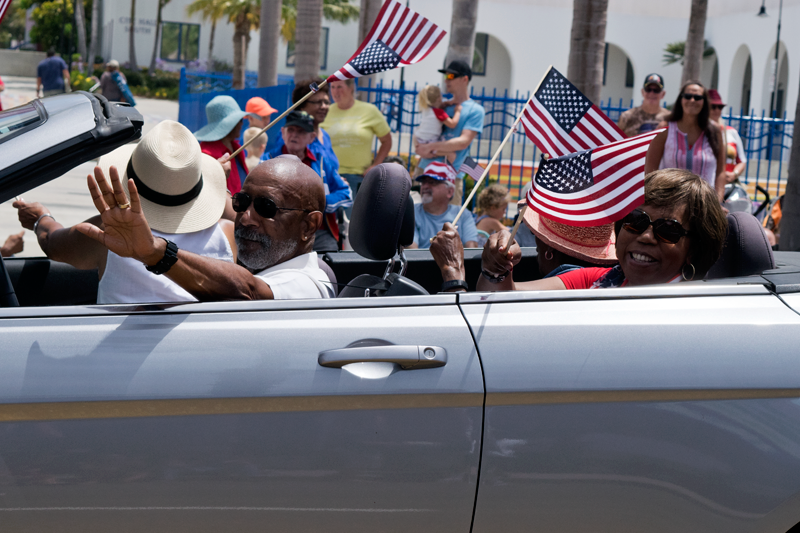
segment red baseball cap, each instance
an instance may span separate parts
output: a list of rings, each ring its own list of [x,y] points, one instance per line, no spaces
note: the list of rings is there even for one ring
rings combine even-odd
[[[277,112],[277,110],[270,106],[267,101],[259,97],[255,97],[248,100],[246,104],[245,110],[247,113],[259,116],[266,116]]]

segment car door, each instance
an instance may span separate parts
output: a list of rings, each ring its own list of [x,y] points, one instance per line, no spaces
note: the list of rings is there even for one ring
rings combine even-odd
[[[169,306],[110,306],[4,309],[0,321],[3,370],[0,374],[0,519],[3,531],[419,531],[469,532],[474,503],[481,442],[483,389],[481,370],[471,335],[452,294],[438,296],[307,301],[189,304]]]
[[[721,286],[694,284],[644,288],[465,295],[459,299],[479,348],[487,391],[483,456],[473,532],[564,531],[576,532],[667,531],[720,532],[785,532],[800,520],[800,361],[797,345],[800,334],[800,317],[760,285]]]

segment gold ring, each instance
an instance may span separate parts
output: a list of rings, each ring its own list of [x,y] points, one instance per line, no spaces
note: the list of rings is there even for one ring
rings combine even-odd
[[[435,237],[432,237],[428,240],[432,243]]]
[[[126,203],[124,204],[120,204],[117,206],[121,209],[126,209],[130,208],[131,203]]]

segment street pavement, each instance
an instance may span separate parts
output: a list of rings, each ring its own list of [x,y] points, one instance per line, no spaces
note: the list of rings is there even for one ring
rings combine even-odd
[[[21,196],[28,202],[39,202],[46,206],[59,223],[69,227],[97,214],[86,185],[86,175],[92,172],[95,163],[87,162],[69,171],[64,175]],[[151,99],[136,97],[136,108],[144,117],[144,134],[151,130],[155,125],[164,120],[178,120],[178,103],[173,101]],[[4,109],[9,109],[28,102],[35,98],[35,78],[3,76],[3,80],[6,88],[0,95]],[[19,233],[22,229],[17,218],[17,211],[11,205],[13,200],[0,205],[0,242],[13,233]],[[18,257],[35,257],[44,256],[32,231],[26,231],[24,238],[24,250]]]

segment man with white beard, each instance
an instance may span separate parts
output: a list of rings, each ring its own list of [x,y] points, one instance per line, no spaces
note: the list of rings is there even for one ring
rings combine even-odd
[[[449,164],[437,161],[428,164],[422,175],[415,179],[421,183],[420,192],[423,202],[415,205],[415,230],[414,243],[408,248],[429,248],[431,240],[443,227],[446,222],[452,222],[460,209],[460,205],[454,205],[449,203],[455,191],[456,173]],[[478,248],[477,242],[478,236],[475,222],[470,211],[466,211],[459,220],[458,231],[465,248]]]
[[[319,268],[317,255],[313,250],[314,236],[322,221],[325,208],[325,192],[318,175],[297,159],[280,157],[261,164],[251,171],[239,192],[232,196],[233,207],[236,212],[235,235],[240,266],[177,249],[174,244],[153,235],[142,212],[138,192],[133,181],[129,181],[130,202],[126,197],[116,168],[110,167],[110,185],[98,167],[95,172],[96,178],[89,178],[89,187],[94,203],[101,215],[104,229],[85,223],[76,226],[79,231],[96,240],[118,255],[135,259],[165,275],[200,301],[319,298],[333,298],[334,293],[327,275]]]

